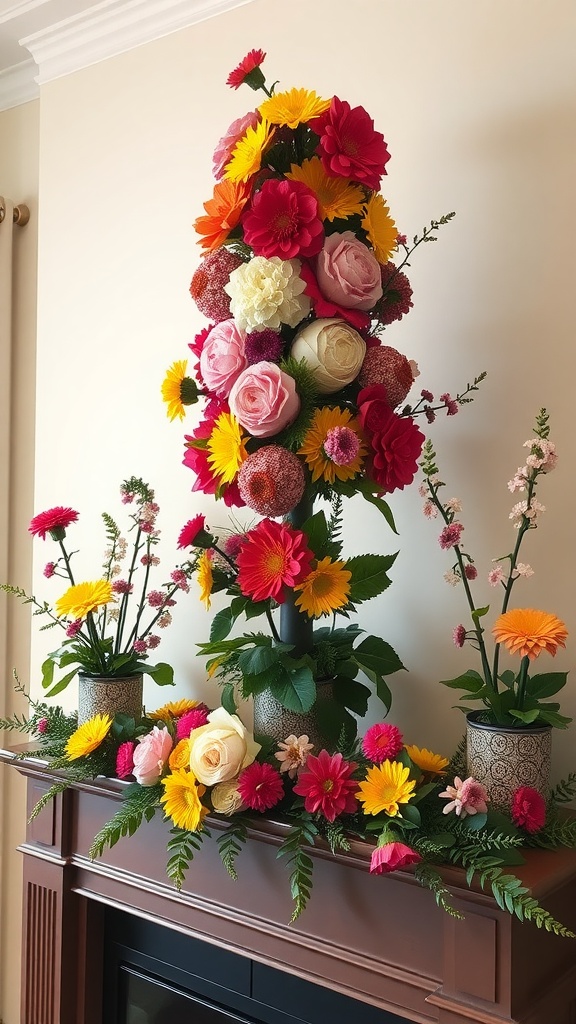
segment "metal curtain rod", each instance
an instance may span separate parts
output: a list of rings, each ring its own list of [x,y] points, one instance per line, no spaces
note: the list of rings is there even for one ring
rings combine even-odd
[[[30,218],[30,209],[24,204],[20,204],[13,207],[13,223],[19,226],[25,226],[28,222]],[[4,197],[0,196],[0,224],[3,222],[6,216],[6,205]]]

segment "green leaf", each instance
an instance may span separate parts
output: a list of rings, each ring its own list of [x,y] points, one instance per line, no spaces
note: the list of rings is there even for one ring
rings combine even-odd
[[[270,604],[266,601],[254,602],[247,601],[244,611],[247,619],[249,620],[266,613]]]
[[[270,689],[276,699],[287,709],[300,713],[305,713],[313,706],[316,698],[316,687],[311,670],[305,666],[289,671],[284,668],[284,678],[272,685]]]
[[[566,728],[572,722],[572,718],[564,716],[552,711],[545,710],[546,706],[544,705],[539,708],[539,719],[546,724],[548,724],[555,728]]]
[[[367,712],[368,702],[371,692],[369,688],[360,682],[346,677],[336,676],[333,681],[333,691],[334,699],[339,703],[361,717],[365,716]]]
[[[488,605],[483,607],[475,609],[471,614],[473,620],[477,622],[480,618],[486,615],[489,611],[490,606]]]
[[[368,636],[353,650],[351,657],[365,670],[369,670],[379,675],[388,675],[405,668],[393,648],[385,641],[379,637]]]
[[[510,709],[509,714],[513,717],[528,725],[533,723],[539,718],[539,709],[537,708],[528,711],[523,711],[516,709]]]
[[[159,663],[155,666],[144,663],[142,667],[142,671],[151,676],[156,684],[161,686],[170,685],[174,685],[174,672],[172,666],[166,663]]]
[[[475,814],[467,816],[465,820],[465,826],[468,831],[478,831],[485,826],[487,819],[487,813],[476,812]]]
[[[439,832],[437,833],[433,833],[427,836],[428,840],[436,846],[440,848],[449,848],[455,845],[456,838],[451,832]]]
[[[42,687],[45,689],[51,686],[53,681],[55,665],[51,657],[48,657],[42,664],[41,671],[42,669]]]
[[[462,689],[470,693],[476,693],[485,685],[483,677],[473,670],[470,670],[465,673],[452,679],[446,680],[440,680],[441,685],[456,689]]]
[[[278,663],[280,659],[280,654],[278,650],[271,646],[258,646],[242,652],[238,657],[238,666],[244,675],[260,675]]]
[[[302,527],[303,532],[307,535],[309,548],[310,548],[318,560],[326,556],[326,546],[329,541],[329,532],[325,514],[323,511],[319,511],[305,521]]]
[[[531,677],[527,680],[526,691],[534,698],[538,700],[552,696],[561,690],[566,684],[568,672],[552,672],[539,674]]]
[[[216,642],[224,639],[229,635],[234,621],[234,617],[230,606],[218,612],[213,618],[210,630],[210,642]]]
[[[390,578],[387,574],[387,570],[392,566],[397,556],[397,553],[388,556],[369,554],[356,556],[346,561],[346,569],[351,572],[350,589],[350,602],[358,604],[377,596],[385,591],[391,584]]]
[[[63,691],[69,684],[73,678],[77,675],[78,669],[76,668],[64,676],[46,693],[45,697],[52,697]]]
[[[499,678],[502,682],[507,688],[512,688],[516,680],[516,677],[514,672],[510,670],[506,670],[500,674]]]
[[[231,715],[237,713],[237,707],[235,699],[234,687],[233,683],[229,682],[222,687],[221,701],[222,707]]]
[[[314,707],[314,713],[320,734],[329,742],[337,744],[344,732],[347,742],[351,742],[357,735],[357,725],[356,720],[342,704],[330,697],[323,697],[320,689]]]
[[[402,805],[401,812],[402,817],[419,828],[421,824],[421,816],[417,807],[410,804]]]

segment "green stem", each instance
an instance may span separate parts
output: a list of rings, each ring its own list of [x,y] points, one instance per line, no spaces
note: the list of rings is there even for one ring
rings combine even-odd
[[[64,559],[64,560],[68,577],[72,586],[74,586],[75,582],[71,567],[70,559],[67,553],[62,540],[58,542]]]
[[[270,628],[272,636],[275,641],[280,642],[280,635],[279,635],[274,622],[271,611],[268,606],[266,609],[266,615]]]
[[[524,709],[525,692],[528,675],[529,663],[529,657],[525,655],[522,659],[517,681],[517,694],[518,706],[517,710],[523,711]]]
[[[525,534],[530,528],[530,519],[524,515],[519,529],[516,543],[512,554],[510,557],[510,570],[508,579],[505,586],[504,595],[501,611],[502,615],[507,611],[512,591],[515,581],[513,574],[516,567],[521,545]],[[534,493],[536,479],[538,472],[536,471],[528,483],[527,502],[527,511],[530,507]],[[493,675],[496,680],[498,677],[500,645],[496,643],[493,664]]]
[[[106,676],[107,668],[105,656],[102,651],[100,641],[94,621],[92,612],[89,612],[86,617],[86,624],[90,638],[92,648],[100,663],[101,674]]]

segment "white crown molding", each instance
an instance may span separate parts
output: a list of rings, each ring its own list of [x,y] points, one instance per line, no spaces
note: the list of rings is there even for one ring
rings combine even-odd
[[[20,44],[30,51],[38,67],[37,83],[41,85],[199,22],[252,2],[252,0],[104,0],[81,13],[21,39]]]
[[[39,98],[39,87],[36,80],[37,64],[32,60],[28,60],[0,72],[0,112]]]

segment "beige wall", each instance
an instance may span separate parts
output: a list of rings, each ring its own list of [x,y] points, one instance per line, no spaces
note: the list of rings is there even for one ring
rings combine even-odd
[[[203,510],[214,527],[227,525],[226,510],[191,492],[192,475],[181,464],[183,428],[167,421],[158,393],[164,370],[173,359],[186,357],[186,344],[205,323],[188,296],[188,283],[199,258],[191,225],[212,189],[211,150],[227,125],[257,100],[248,90],[230,91],[224,84],[228,72],[253,45],[266,48],[268,78],[340,96],[368,108],[392,151],[384,187],[399,228],[411,237],[431,219],[455,208],[457,219],[413,260],[414,311],[387,331],[386,340],[419,362],[422,387],[454,393],[483,368],[490,373],[479,397],[454,420],[439,419],[431,430],[450,491],[464,501],[465,542],[484,579],[493,559],[509,550],[515,538],[507,516],[514,499],[505,484],[523,460],[522,447],[540,405],[548,406],[562,463],[541,489],[547,515],[525,550],[537,575],[517,587],[517,602],[555,610],[575,634],[573,552],[569,531],[575,495],[573,405],[575,309],[573,300],[576,145],[576,87],[573,56],[576,10],[571,0],[554,0],[547,6],[524,0],[483,0],[471,5],[457,0],[358,0],[354,6],[329,0],[260,1],[44,86],[41,97],[37,436],[35,510],[67,503],[81,510],[79,564],[90,578],[102,561],[101,510],[118,513],[117,486],[126,475],[141,474],[155,487],[162,510],[165,567],[171,561],[176,533],[189,516]],[[451,645],[451,629],[466,617],[461,594],[442,581],[448,564],[436,541],[437,527],[423,520],[416,487],[391,499],[401,536],[397,541],[359,500],[346,519],[346,552],[400,549],[391,590],[362,610],[362,625],[392,642],[410,671],[393,680],[393,714],[408,740],[449,754],[464,725],[438,681],[475,663]],[[208,635],[210,618],[192,594],[180,604],[160,651],[176,668],[179,693],[214,697],[194,647]],[[37,596],[57,597],[56,588],[41,577],[50,546],[37,541],[34,572]],[[555,736],[556,772],[573,770],[573,732]],[[37,666],[51,639],[34,633],[33,664]],[[557,667],[571,668],[576,648],[574,636]],[[565,712],[576,715],[574,679],[564,699]],[[494,600],[494,591],[480,585],[480,602]]]
[[[12,386],[10,493],[10,550],[8,571],[10,581],[29,588],[31,580],[31,549],[26,530],[33,509],[33,472],[35,401],[36,290],[39,103],[30,103],[0,114],[0,192],[18,203],[23,202],[30,207],[31,219],[26,227],[16,229],[14,241],[14,333]],[[21,889],[21,858],[15,847],[24,837],[24,782],[15,772],[2,768],[0,772],[1,794],[0,885],[0,1016],[6,1024],[16,1024],[19,1019],[19,984]],[[7,604],[8,620],[7,650],[0,653],[0,662],[6,675],[0,686],[0,717],[24,709],[24,701],[15,695],[12,687],[11,668],[16,667],[23,685],[29,686],[29,612],[14,602]]]

